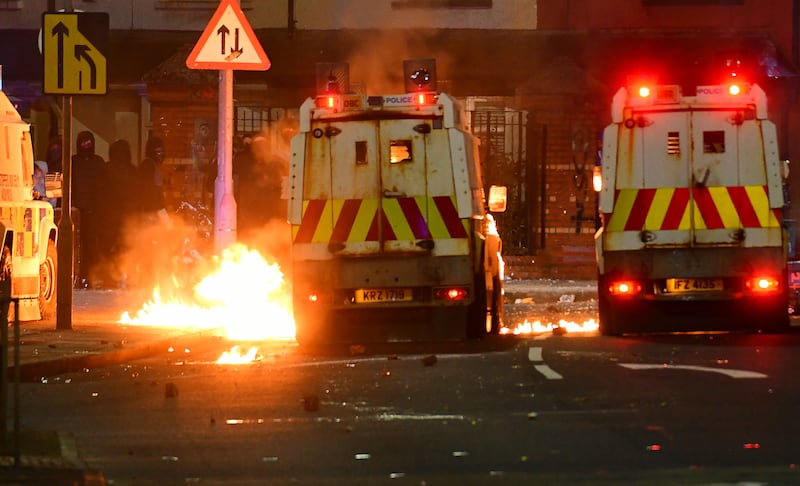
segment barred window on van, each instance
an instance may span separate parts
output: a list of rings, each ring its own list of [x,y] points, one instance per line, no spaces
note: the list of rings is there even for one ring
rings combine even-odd
[[[411,140],[392,140],[390,143],[390,163],[393,164],[409,162],[413,161],[412,145]]]
[[[703,131],[703,149],[704,153],[725,153],[725,131]]]
[[[680,132],[672,131],[668,133],[667,146],[667,151],[668,155],[680,155]]]

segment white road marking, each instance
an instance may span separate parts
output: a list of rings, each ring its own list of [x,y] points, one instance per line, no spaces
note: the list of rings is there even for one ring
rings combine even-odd
[[[463,421],[469,418],[463,415],[439,414],[406,414],[382,413],[377,416],[377,419],[381,421],[390,421],[403,420],[412,421],[410,420],[419,421],[429,420],[440,421],[454,420],[457,421]]]
[[[544,364],[538,364],[533,367],[546,378],[550,380],[559,380],[563,378],[563,376],[551,369],[548,365]]]
[[[745,370],[717,368],[701,366],[685,365],[655,364],[623,363],[619,363],[620,366],[633,370],[673,369],[710,372],[719,373],[737,379],[760,379],[767,378],[768,375],[757,372]]]
[[[528,357],[529,361],[535,362],[539,362],[543,361],[542,354],[542,348],[540,347],[531,347],[530,349],[529,347]]]
[[[544,364],[542,356],[542,347],[529,347],[528,360],[534,363],[534,368],[547,379],[552,380],[559,380],[564,377],[555,371],[546,364]]]

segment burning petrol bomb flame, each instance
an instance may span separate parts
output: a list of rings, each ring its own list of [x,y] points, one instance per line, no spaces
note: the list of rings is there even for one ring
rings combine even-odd
[[[560,331],[567,333],[588,333],[597,331],[599,327],[598,322],[594,319],[589,319],[581,323],[574,322],[561,319],[555,324],[549,321],[545,324],[538,320],[531,322],[526,319],[523,323],[519,323],[514,327],[503,327],[500,331],[501,334],[509,334],[518,335],[546,333]]]
[[[245,364],[250,363],[259,359],[258,351],[256,347],[251,347],[245,352],[243,352],[241,347],[235,344],[230,351],[225,351],[216,362],[218,364]]]
[[[279,266],[274,263],[269,263],[256,251],[237,243],[224,250],[216,263],[216,269],[203,278],[195,285],[189,298],[164,299],[158,286],[154,291],[151,300],[147,302],[132,316],[126,311],[120,318],[119,323],[129,325],[155,326],[199,330],[220,330],[227,339],[235,341],[295,340],[295,328],[291,308],[291,296]],[[253,361],[258,357],[255,347],[243,354],[236,345],[231,351],[219,359],[227,363],[237,363]]]

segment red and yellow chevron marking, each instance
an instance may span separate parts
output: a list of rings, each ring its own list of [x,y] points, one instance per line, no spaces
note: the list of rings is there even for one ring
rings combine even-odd
[[[384,241],[393,240],[443,239],[468,238],[469,219],[459,219],[453,196],[436,196],[430,197],[420,196],[418,197],[394,198],[381,199],[382,207],[376,199],[304,200],[303,205],[303,215],[301,224],[293,227],[293,238],[295,243],[333,243],[379,241],[382,233]]]
[[[676,230],[692,230],[692,219],[695,229],[724,229],[780,227],[781,223],[780,209],[769,207],[767,186],[753,186],[697,187],[630,189],[616,190],[614,210],[607,226],[607,231]]]

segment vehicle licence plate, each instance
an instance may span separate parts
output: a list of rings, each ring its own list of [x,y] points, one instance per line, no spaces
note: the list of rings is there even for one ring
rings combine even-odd
[[[667,279],[666,283],[668,292],[673,293],[700,292],[723,290],[724,284],[722,279],[704,278],[693,278],[681,279],[676,278],[672,279]]]
[[[367,303],[396,302],[413,301],[413,293],[411,288],[390,288],[388,289],[357,289],[355,292],[355,301],[360,304]]]

